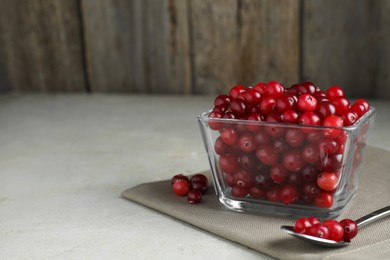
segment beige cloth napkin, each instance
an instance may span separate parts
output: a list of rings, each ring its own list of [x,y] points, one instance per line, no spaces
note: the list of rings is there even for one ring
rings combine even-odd
[[[188,204],[185,198],[178,197],[171,192],[170,180],[142,184],[122,192],[123,197],[190,224],[206,231],[248,247],[274,258],[287,259],[390,259],[390,218],[385,218],[377,222],[362,228],[348,247],[333,249],[321,248],[306,243],[290,236],[280,230],[280,226],[293,224],[293,219],[285,217],[233,212],[224,208],[219,202],[211,185],[207,195],[203,196],[202,203],[195,205]],[[390,204],[390,152],[377,148],[367,147],[359,188],[355,197],[338,219],[347,218],[356,219],[366,214]]]

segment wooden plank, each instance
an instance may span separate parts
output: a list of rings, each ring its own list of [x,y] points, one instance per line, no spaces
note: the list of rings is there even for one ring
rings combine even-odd
[[[236,84],[252,85],[260,81],[278,80],[287,85],[297,82],[299,78],[299,63],[300,59],[299,46],[299,0],[287,1],[233,0],[227,1],[221,0],[191,1],[191,14],[193,42],[195,81],[195,93],[206,93],[211,94],[225,92],[231,87]]]
[[[303,61],[304,66],[303,73],[305,79],[312,80],[325,89],[333,85],[339,85],[344,88],[347,96],[354,97],[364,97],[369,98],[375,96],[375,88],[379,87],[383,92],[381,85],[390,86],[389,69],[389,20],[388,16],[389,6],[388,1],[348,0],[343,1],[331,0],[319,0],[315,1],[305,0],[304,5]]]
[[[162,1],[144,0],[137,0],[129,1],[125,0],[111,1],[81,0],[86,44],[86,54],[89,80],[93,91],[125,91],[153,93],[178,93],[183,94],[190,93],[191,83],[189,54],[188,17],[188,0],[166,0]]]
[[[2,53],[0,56],[4,65],[6,80],[9,88],[13,90],[44,91],[69,90],[85,90],[85,83],[81,37],[78,9],[78,0],[72,0],[65,1],[57,0],[50,1],[42,0],[16,1],[10,0],[1,0],[0,5],[0,48]]]

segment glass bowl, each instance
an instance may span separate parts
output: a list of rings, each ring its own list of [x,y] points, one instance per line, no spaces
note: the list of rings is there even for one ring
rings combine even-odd
[[[375,108],[371,107],[354,125],[340,128],[317,126],[301,125],[232,119],[217,119],[208,117],[209,112],[202,113],[198,118],[203,140],[209,159],[215,190],[220,202],[229,209],[242,212],[246,211],[286,215],[295,217],[306,216],[314,216],[322,219],[331,218],[336,218],[354,196],[357,190],[367,133],[373,123],[375,115]]]

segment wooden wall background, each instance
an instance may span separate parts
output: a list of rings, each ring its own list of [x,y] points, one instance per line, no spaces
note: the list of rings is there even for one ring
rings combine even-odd
[[[251,85],[260,81],[278,80],[287,85],[309,79],[324,89],[335,83],[346,89],[349,96],[390,98],[390,1],[384,0],[184,0],[0,0],[0,89],[12,91],[69,91],[147,93],[200,94],[213,94],[225,91],[235,84]]]

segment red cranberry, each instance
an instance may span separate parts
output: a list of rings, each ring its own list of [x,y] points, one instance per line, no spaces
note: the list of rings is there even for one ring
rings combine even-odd
[[[285,168],[289,171],[298,172],[303,167],[305,163],[301,154],[301,151],[299,150],[291,150],[287,152],[286,152],[283,157],[283,164]]]
[[[317,106],[315,111],[319,116],[322,120],[323,119],[331,115],[333,115],[336,113],[336,109],[334,105],[331,102],[327,101],[322,101],[324,102],[319,102]]]
[[[266,83],[261,82],[259,83],[258,83],[252,88],[258,91],[261,95],[266,95],[268,86],[267,85]]]
[[[260,131],[262,127],[262,126],[257,123],[248,122],[246,125],[246,127],[249,131],[256,132]],[[249,114],[247,120],[250,121],[262,121],[264,120],[261,114],[254,112]]]
[[[322,159],[320,164],[321,168],[323,171],[332,172],[336,172],[340,170],[342,166],[342,162],[343,156],[342,154],[329,154],[323,158]]]
[[[282,115],[282,121],[286,123],[288,123],[295,124],[299,122],[299,113],[296,111],[292,109],[287,109],[289,110],[284,111]]]
[[[310,228],[311,224],[306,218],[298,218],[295,222],[294,227],[294,231],[298,233],[305,233],[308,228]]]
[[[245,96],[245,101],[248,105],[252,105],[253,106],[259,104],[261,99],[261,95],[260,92],[255,89],[252,88],[247,90]]]
[[[309,165],[305,165],[307,166],[304,166],[301,172],[302,177],[305,182],[311,182],[316,181],[317,177],[318,171],[315,166]]]
[[[355,113],[357,112],[352,111],[348,111],[347,113],[341,115],[341,117],[343,120],[343,124],[344,126],[348,126],[352,125],[357,121],[358,117],[359,116]]]
[[[358,231],[358,227],[355,221],[354,221],[350,219],[344,219],[340,221],[340,223],[344,230],[344,235],[343,237],[344,241],[349,241],[357,235]]]
[[[291,128],[286,131],[285,138],[287,142],[291,147],[296,148],[302,146],[305,140],[305,134],[299,129],[297,129]]]
[[[256,133],[255,138],[256,141],[259,146],[261,145],[265,145],[270,143],[272,139],[271,135],[265,131],[260,131]]]
[[[271,97],[264,97],[261,101],[259,106],[260,112],[264,115],[268,115],[270,112],[275,110],[276,102],[275,98]]]
[[[327,192],[324,191],[317,194],[314,201],[315,205],[321,208],[330,208],[333,204],[333,197],[331,193]]]
[[[344,114],[348,112],[350,106],[350,102],[344,97],[340,96],[341,97],[337,97],[333,98],[331,102],[334,106],[338,115],[340,115]]]
[[[215,142],[214,147],[215,152],[219,155],[221,155],[226,154],[228,147],[228,145],[222,141],[221,137],[218,137]]]
[[[250,188],[253,184],[254,180],[252,174],[248,172],[241,170],[239,171],[233,175],[233,181],[236,187],[237,186],[241,187]]]
[[[308,229],[306,234],[311,236],[320,237],[318,238],[328,239],[329,237],[329,232],[330,234],[328,227],[322,224],[318,223],[318,224],[313,225]]]
[[[305,145],[302,150],[302,156],[305,162],[309,163],[310,164],[317,164],[319,161],[320,157],[320,153],[318,147],[319,146],[315,143],[310,143],[306,145]]]
[[[273,182],[268,173],[264,172],[265,173],[260,173],[256,175],[254,180],[256,187],[260,188],[261,189],[266,190],[270,189],[273,185]]]
[[[326,95],[329,100],[331,100],[337,97],[344,97],[344,93],[342,89],[338,86],[334,86],[330,87],[326,92]]]
[[[210,118],[208,122],[208,126],[213,130],[218,130],[222,128],[223,127],[223,123],[222,122],[218,122],[218,120],[212,120],[214,119],[218,119],[222,117],[222,113],[212,111],[214,112],[210,112],[208,116]]]
[[[288,149],[289,151],[289,147],[287,143],[284,138],[276,138],[272,144],[272,146],[276,152],[280,155],[284,154]]]
[[[295,185],[287,184],[280,189],[280,194],[279,194],[281,202],[287,205],[290,204],[294,203],[297,201],[298,201],[300,195],[298,189]]]
[[[190,181],[188,177],[182,174],[178,174],[174,176],[173,176],[171,180],[171,184],[172,186],[175,182],[180,181],[185,181],[189,182]]]
[[[338,143],[335,139],[325,138],[318,143],[319,152],[321,155],[322,156],[329,154],[333,154],[337,152],[339,148],[339,144]]]
[[[197,190],[201,192],[203,194],[205,194],[207,192],[208,188],[207,184],[203,183],[205,182],[199,181],[193,181],[191,182],[190,183],[190,190]]]
[[[266,193],[265,192],[265,191],[255,186],[252,186],[249,191],[249,195],[253,198],[257,199],[264,198]]]
[[[270,166],[274,165],[278,162],[279,158],[279,154],[274,150],[272,146],[263,146],[257,148],[256,153],[257,158],[264,164]]]
[[[320,190],[316,183],[307,183],[303,185],[303,189],[302,190],[304,195],[305,195],[310,198],[316,198],[320,192]]]
[[[336,241],[336,242],[341,241],[344,235],[344,230],[342,226],[338,221],[330,219],[331,220],[325,220],[322,224],[328,228],[329,230],[329,235],[328,239]]]
[[[175,194],[179,196],[186,196],[190,189],[190,185],[188,181],[186,180],[178,180],[174,182],[172,186],[172,189]]]
[[[222,105],[226,107],[226,106],[230,104],[231,100],[231,98],[227,95],[223,94],[221,95],[220,95],[215,98],[214,105],[215,107],[218,106]]]
[[[366,112],[367,111],[370,109],[370,105],[367,100],[363,99],[359,99],[357,100],[353,103],[358,104],[362,104],[365,108]]]
[[[312,95],[308,94],[301,94],[303,95],[299,96],[297,105],[300,110],[300,111],[304,112],[313,111],[316,109],[317,104],[317,100]]]
[[[227,108],[227,106],[223,105],[218,105],[220,106],[215,106],[212,111],[213,112],[217,112],[223,114],[226,112]]]
[[[237,198],[242,198],[246,197],[249,191],[247,187],[237,186],[237,185],[232,187],[231,192],[232,196],[236,197]]]
[[[267,86],[266,95],[276,98],[282,95],[284,91],[284,86],[280,83],[276,81],[271,81],[267,83]]]
[[[243,99],[236,98],[232,100],[230,104],[230,107],[233,113],[238,116],[244,115],[246,111],[246,105]]]
[[[323,126],[332,127],[336,127],[340,128],[343,127],[343,119],[340,117],[336,115],[332,115],[325,118],[322,123]],[[325,136],[332,138],[335,138],[341,134],[339,133],[343,132],[339,129],[328,129],[324,131]]]
[[[338,184],[338,177],[335,173],[327,172],[321,172],[317,177],[317,185],[323,190],[327,191],[331,191],[336,189]]]
[[[305,94],[311,94],[311,95],[315,94],[317,89],[315,85],[314,84],[314,83],[307,81],[308,82],[304,82],[300,83],[300,86],[298,87],[300,91],[300,93]]]
[[[321,124],[321,120],[319,116],[314,112],[312,112],[308,111],[301,114],[299,118],[299,123],[305,125],[319,125]]]
[[[275,107],[278,112],[283,113],[287,110],[291,109],[295,109],[296,105],[296,102],[293,96],[293,95],[288,94],[284,94],[282,95],[276,99],[276,103]]]
[[[238,143],[238,139],[239,140],[237,131],[233,128],[225,128],[221,130],[220,136],[222,140],[222,141],[229,145],[234,145]]]
[[[253,171],[257,165],[258,161],[255,154],[251,153],[250,154],[246,153],[244,153],[240,155],[239,160],[239,165],[242,170],[247,171]]]
[[[365,114],[367,112],[366,107],[361,103],[355,103],[351,105],[350,110],[351,111],[355,112],[357,115],[359,119],[363,114]]]
[[[255,151],[257,146],[256,140],[254,135],[250,133],[245,133],[240,136],[238,144],[239,144],[240,148],[243,152],[249,153]]]
[[[307,217],[307,219],[312,226],[316,224],[320,224],[321,223],[319,219],[316,217],[314,217],[310,216],[312,217]]]
[[[202,182],[206,187],[208,183],[208,180],[206,176],[202,174],[197,174],[193,175],[190,179],[190,183],[195,182]]]
[[[235,155],[221,155],[219,158],[219,165],[222,171],[228,174],[233,174],[239,170],[238,157]]]
[[[280,202],[280,187],[275,186],[273,187],[269,190],[266,193],[266,197],[269,201],[276,202]]]
[[[203,194],[198,190],[190,190],[187,195],[187,199],[189,203],[193,204],[197,204],[201,202],[201,196],[202,198],[201,194]]]
[[[302,185],[303,181],[303,179],[301,173],[297,172],[290,172],[289,175],[288,179],[288,183],[294,185],[298,187],[298,186]]]
[[[273,166],[270,168],[270,176],[274,183],[283,183],[287,181],[288,176],[289,176],[287,171],[282,164],[278,164]]]
[[[229,94],[232,98],[238,98],[243,95],[246,91],[246,88],[244,86],[238,85],[230,89]]]

